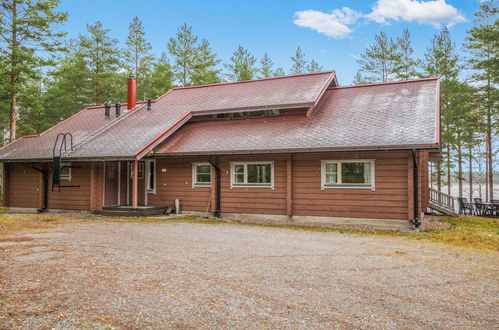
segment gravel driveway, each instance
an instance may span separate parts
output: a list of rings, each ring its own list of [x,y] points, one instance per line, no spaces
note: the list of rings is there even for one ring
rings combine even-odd
[[[68,328],[88,327],[145,328],[442,328],[497,328],[499,311],[498,253],[480,252],[410,239],[351,235],[328,232],[317,232],[225,224],[215,225],[179,223],[100,223],[65,224],[52,230],[24,232],[0,238],[0,328],[39,328],[43,327]]]

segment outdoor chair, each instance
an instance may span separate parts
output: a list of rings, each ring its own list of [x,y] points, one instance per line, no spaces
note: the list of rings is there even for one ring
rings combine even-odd
[[[483,203],[482,198],[474,198],[475,205],[475,209],[476,215],[483,216],[487,213],[488,209],[488,206],[484,204]]]
[[[468,212],[469,215],[473,215],[474,213],[474,209],[473,204],[469,202],[467,198],[462,198],[458,197],[457,200],[458,200],[459,208],[459,213],[462,214],[466,215],[467,210]]]

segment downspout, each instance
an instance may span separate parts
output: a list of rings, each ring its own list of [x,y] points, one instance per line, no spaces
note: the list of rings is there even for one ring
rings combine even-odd
[[[215,170],[215,175],[216,189],[215,194],[216,192],[216,208],[215,213],[214,215],[218,218],[220,218],[221,214],[221,198],[220,194],[221,188],[221,171],[219,167],[212,161],[212,157],[210,156],[209,155],[208,161]]]
[[[40,213],[44,213],[47,211],[48,207],[48,188],[49,174],[46,170],[35,167],[34,163],[32,163],[32,169],[33,169],[41,173],[42,173],[43,181],[43,186],[42,190],[43,198],[43,204],[42,208],[37,210],[39,214]]]
[[[418,173],[417,156],[416,149],[412,149],[413,167],[413,182],[414,190],[413,188],[414,194],[414,219],[413,224],[416,232],[417,230],[418,232],[421,224],[419,217],[419,204],[418,206],[419,198],[419,192],[418,187],[419,189],[418,178]]]

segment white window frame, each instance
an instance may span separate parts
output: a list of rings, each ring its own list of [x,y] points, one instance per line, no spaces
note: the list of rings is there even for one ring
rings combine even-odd
[[[192,188],[207,187],[211,187],[212,180],[213,176],[213,171],[212,166],[210,163],[206,162],[193,162],[192,165]],[[199,165],[206,165],[210,166],[210,182],[197,182],[197,166],[201,166]]]
[[[275,187],[274,184],[274,161],[239,161],[235,162],[230,162],[230,189],[237,188],[271,188],[273,191]],[[248,174],[247,167],[250,164],[254,164],[271,165],[271,182],[267,184],[257,183],[247,183],[247,179]],[[244,165],[244,180],[246,183],[236,183],[234,179],[235,175],[235,165]]]
[[[146,189],[147,193],[149,193],[156,194],[157,180],[157,174],[156,161],[157,160],[154,159],[150,160],[146,160],[145,163],[145,173],[146,185]],[[153,185],[154,185],[153,189],[152,190],[149,186],[150,170],[150,164],[153,163],[154,177]]]
[[[71,181],[72,179],[72,172],[71,163],[67,162],[62,162],[61,164],[61,168],[60,179],[63,180]],[[67,166],[68,173],[67,175],[63,175],[62,172],[62,168],[64,167]]]
[[[340,159],[336,160],[332,159],[330,160],[321,160],[321,190],[332,188],[343,189],[347,188],[354,189],[368,189],[375,190],[375,159]],[[371,183],[369,184],[357,183],[359,184],[351,183],[341,183],[341,163],[371,163]],[[331,164],[333,163],[337,164],[337,179],[338,183],[334,184],[326,184],[326,164]]]

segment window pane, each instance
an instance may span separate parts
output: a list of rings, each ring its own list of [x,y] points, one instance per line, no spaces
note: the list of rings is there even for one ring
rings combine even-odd
[[[235,175],[235,179],[234,177],[236,183],[244,183],[244,174],[240,174],[236,173]]]
[[[209,183],[211,182],[211,178],[210,174],[199,174],[198,172],[197,177],[197,183]]]
[[[244,173],[244,165],[235,165],[234,167],[235,173]]]
[[[196,165],[196,183],[210,183],[211,181],[211,166],[208,164],[203,164],[201,165]]]
[[[154,185],[155,179],[154,177],[155,173],[154,166],[154,162],[152,161],[150,162],[149,163],[149,176],[148,189],[150,190],[154,190]]]
[[[341,165],[342,183],[347,184],[363,184],[361,183],[369,184],[370,182],[370,163],[342,163]],[[366,171],[369,172],[369,174],[366,174]]]
[[[197,165],[197,173],[209,174],[211,169],[210,166],[211,165]]]
[[[271,183],[271,164],[248,164],[248,183]]]
[[[335,163],[329,163],[327,164],[326,165],[326,184],[336,184],[337,182],[337,164]]]

